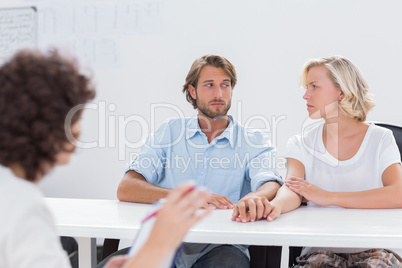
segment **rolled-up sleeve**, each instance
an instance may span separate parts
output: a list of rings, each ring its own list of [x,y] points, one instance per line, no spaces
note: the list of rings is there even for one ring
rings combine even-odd
[[[143,175],[147,181],[155,185],[160,183],[163,176],[162,175],[164,168],[166,160],[166,145],[169,140],[169,126],[167,121],[156,130],[154,134],[146,138],[144,144],[141,148],[140,152],[129,165],[126,171],[133,170]]]
[[[276,154],[276,150],[272,147],[264,151],[249,161],[247,168],[247,171],[249,175],[251,187],[251,191],[255,191],[265,183],[269,181],[275,181],[282,185],[283,183],[281,176],[277,172],[275,168],[275,164],[276,160],[275,158]]]
[[[250,151],[253,156],[248,163],[246,167],[246,172],[247,176],[250,180],[251,191],[255,191],[265,183],[269,181],[276,181],[282,186],[283,182],[281,177],[276,170],[276,149],[271,144],[268,136],[258,131],[247,132],[250,147]]]

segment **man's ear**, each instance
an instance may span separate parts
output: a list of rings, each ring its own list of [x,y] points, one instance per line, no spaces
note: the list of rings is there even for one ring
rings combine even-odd
[[[188,88],[189,91],[191,96],[192,96],[193,99],[196,99],[197,96],[195,87],[191,85],[189,85]]]

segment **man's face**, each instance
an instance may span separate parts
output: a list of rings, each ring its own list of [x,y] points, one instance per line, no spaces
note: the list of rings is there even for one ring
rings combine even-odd
[[[197,106],[200,112],[207,117],[213,119],[219,119],[219,118],[227,115],[227,113],[231,106],[232,89],[231,84],[231,80],[229,76],[224,69],[210,66],[206,66],[201,69],[200,77],[199,75],[198,83],[196,88],[190,85],[189,88],[191,96],[196,100]]]

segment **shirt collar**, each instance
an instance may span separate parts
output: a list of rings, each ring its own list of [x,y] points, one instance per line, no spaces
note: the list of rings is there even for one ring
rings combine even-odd
[[[226,138],[229,142],[232,148],[233,146],[234,148],[234,142],[235,136],[234,138],[235,132],[235,127],[237,123],[233,118],[231,115],[228,115],[229,124],[227,128],[221,133],[221,135],[216,138],[216,141],[221,140]],[[201,134],[202,132],[199,125],[198,120],[198,116],[195,116],[190,118],[186,126],[186,139],[190,139],[194,137],[197,133]]]

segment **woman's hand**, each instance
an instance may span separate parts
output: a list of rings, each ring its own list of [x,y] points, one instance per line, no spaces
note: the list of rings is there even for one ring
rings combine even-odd
[[[186,183],[171,191],[166,198],[167,202],[163,206],[158,213],[154,226],[149,238],[149,241],[155,242],[155,246],[164,246],[173,249],[177,248],[181,243],[184,236],[191,227],[209,213],[212,208],[200,211],[196,212],[206,201],[211,195],[204,190],[200,189],[194,189],[194,183]]]
[[[302,196],[308,201],[310,201],[318,205],[325,206],[331,205],[331,192],[326,191],[312,184],[301,178],[295,177],[290,177],[289,179],[285,181],[285,185],[291,190],[296,193]]]
[[[183,238],[189,229],[197,222],[207,215],[212,209],[198,211],[201,206],[208,200],[210,194],[201,189],[194,189],[195,184],[192,182],[180,186],[174,190],[170,191],[162,208],[158,211],[154,225],[150,234],[147,240],[135,256],[126,261],[125,259],[115,259],[113,263],[108,264],[107,268],[117,268],[124,263],[124,268],[145,267],[161,267],[162,263],[178,248],[181,243]]]
[[[107,268],[119,268],[123,267],[124,264],[128,261],[129,257],[125,255],[121,255],[123,256],[116,256],[111,258],[104,267]]]
[[[282,207],[273,200],[274,201],[270,202],[271,206],[270,207],[270,211],[266,218],[268,222],[272,222],[274,220],[282,214]]]

